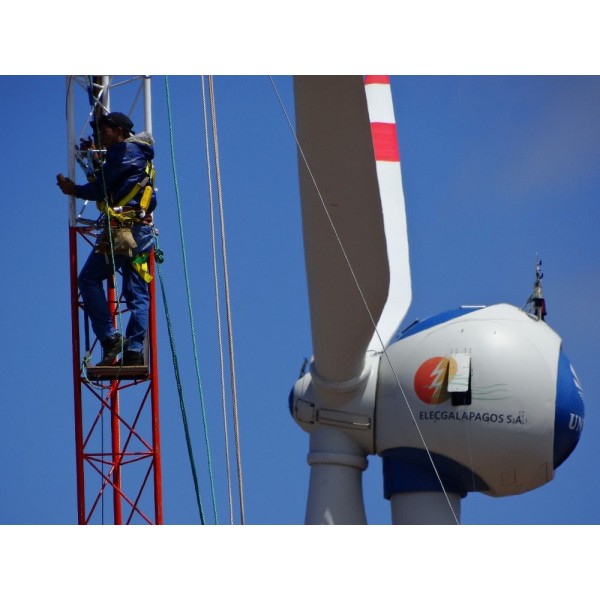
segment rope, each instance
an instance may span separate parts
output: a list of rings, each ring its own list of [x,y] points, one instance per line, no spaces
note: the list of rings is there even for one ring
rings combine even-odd
[[[221,231],[222,254],[228,331],[231,386],[232,392],[232,404],[235,440],[239,494],[241,525],[245,524],[243,488],[239,426],[234,354],[233,335],[231,308],[226,246],[222,188],[221,184],[219,151],[213,77],[209,75],[209,84],[214,150],[215,148],[215,167],[216,171]]]
[[[198,506],[201,524],[205,524],[198,479],[194,458],[183,392],[180,375],[173,331],[162,272],[161,266],[162,260],[162,251],[159,249],[158,240],[155,236],[155,249],[156,263],[161,291],[171,350],[172,358],[179,399],[189,459],[193,478],[197,504]]]
[[[187,264],[180,196],[178,185],[174,150],[173,129],[171,105],[171,101],[168,80],[168,76],[165,76],[165,85],[168,117],[171,157],[175,189],[183,263],[187,298],[188,312],[190,322],[195,366],[204,430],[210,485],[212,497],[215,520],[216,525],[218,521],[215,490],[213,473],[205,405],[199,367],[198,354],[195,331],[191,297],[190,284]]]
[[[287,121],[294,138],[303,162],[309,174],[322,205],[338,244],[343,254],[345,260],[365,308],[380,342],[385,356],[395,379],[398,388],[408,409],[419,436],[422,444],[427,454],[435,474],[448,505],[456,523],[459,524],[459,520],[453,508],[443,483],[415,416],[400,382],[398,376],[390,359],[382,339],[377,329],[377,325],[369,308],[362,290],[342,243],[313,174],[284,105],[276,86],[271,76],[269,76],[271,83]]]
[[[216,254],[216,242],[214,216],[214,205],[212,179],[212,175],[210,165],[210,149],[204,75],[201,78],[204,126],[205,136],[205,148],[207,160],[207,170],[210,220],[212,251],[213,267],[213,277],[215,292],[217,331],[219,355],[221,390],[221,398],[224,434],[224,444],[226,468],[226,476],[228,495],[228,503],[230,524],[234,523],[233,510],[233,500],[231,476],[231,469],[229,451],[228,418],[227,419],[226,396],[225,377],[223,349],[220,301],[218,279],[218,272]]]
[[[108,231],[108,238],[110,251],[108,255],[105,254],[106,260],[111,265],[111,274],[107,279],[108,285],[113,287],[115,304],[114,309],[115,313],[116,329],[120,334],[123,330],[123,324],[120,295],[115,257],[113,233],[110,224],[108,193],[106,182],[103,169],[100,169],[104,194],[104,212],[105,226]],[[118,387],[114,388],[112,384],[106,390],[106,395],[103,402],[107,402],[111,398],[110,406],[111,412],[119,409],[119,396]],[[98,95],[90,93],[91,109],[96,126],[98,132],[97,106],[100,105],[101,95],[107,91],[102,87]],[[103,409],[101,423],[102,446],[101,450],[104,455],[104,411]],[[116,444],[119,451],[121,447],[120,426],[116,428]],[[121,460],[120,458],[113,462],[113,468],[120,476]],[[124,353],[125,339],[121,333],[120,342],[120,353]],[[105,519],[104,512],[105,508],[104,499],[104,494],[102,494],[102,525]],[[119,377],[123,361],[121,361],[115,379]],[[90,76],[89,83],[91,91],[93,87],[93,80]],[[101,477],[105,477],[103,463]]]
[[[114,289],[116,306],[115,313],[117,324],[116,331],[123,332],[123,326],[121,310],[116,308],[120,305],[120,294],[119,290],[115,258],[113,232],[110,226],[109,203],[107,187],[103,168],[99,171],[102,177],[102,186],[104,191],[103,214],[105,221],[105,226],[108,231],[110,254],[109,252],[112,275],[107,279],[111,281]],[[96,131],[98,131],[98,122],[97,107],[101,105],[100,100],[101,96],[106,90],[101,88],[98,95],[94,95],[90,90],[90,96],[91,110],[96,126]],[[121,334],[120,352],[124,352],[124,338]],[[93,79],[89,76],[89,88],[91,91],[94,85]],[[101,143],[99,137],[97,142]]]

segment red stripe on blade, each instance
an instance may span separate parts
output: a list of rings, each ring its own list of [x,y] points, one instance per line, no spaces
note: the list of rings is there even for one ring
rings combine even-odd
[[[372,135],[376,161],[381,161],[400,162],[400,157],[395,123],[371,123]]]
[[[372,84],[389,84],[390,82],[389,76],[385,75],[367,75],[365,78],[365,85]]]

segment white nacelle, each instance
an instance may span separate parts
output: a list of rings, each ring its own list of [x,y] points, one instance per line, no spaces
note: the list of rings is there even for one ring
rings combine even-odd
[[[384,458],[385,497],[405,492],[440,490],[439,474],[447,491],[465,496],[469,491],[479,491],[494,496],[519,494],[540,486],[552,479],[554,470],[571,453],[578,441],[583,424],[583,402],[581,388],[573,369],[561,350],[561,339],[546,323],[510,305],[500,304],[492,307],[451,311],[410,327],[398,336],[381,359],[376,400],[376,452]],[[431,468],[432,457],[438,474]]]

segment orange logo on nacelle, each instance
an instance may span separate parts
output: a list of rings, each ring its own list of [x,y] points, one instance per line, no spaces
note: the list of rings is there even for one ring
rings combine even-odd
[[[422,401],[428,404],[441,404],[450,398],[447,388],[448,377],[453,377],[456,372],[457,367],[456,362],[453,358],[439,357],[434,357],[427,360],[417,369],[414,379],[414,388],[417,395]]]

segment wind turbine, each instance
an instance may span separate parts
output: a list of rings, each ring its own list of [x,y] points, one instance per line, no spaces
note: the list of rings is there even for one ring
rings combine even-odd
[[[309,371],[296,382],[290,395],[290,409],[296,422],[310,434],[309,454],[310,478],[305,523],[310,524],[366,524],[361,477],[370,454],[383,457],[384,495],[390,500],[393,524],[459,523],[461,499],[474,490],[498,497],[522,493],[546,483],[578,443],[583,424],[583,395],[575,372],[562,350],[561,338],[544,322],[543,316],[503,304],[486,307],[458,307],[397,332],[411,304],[411,282],[406,222],[393,105],[387,77],[337,76],[301,76],[294,79],[300,191],[313,351]],[[534,291],[538,300],[542,290],[538,279]]]

